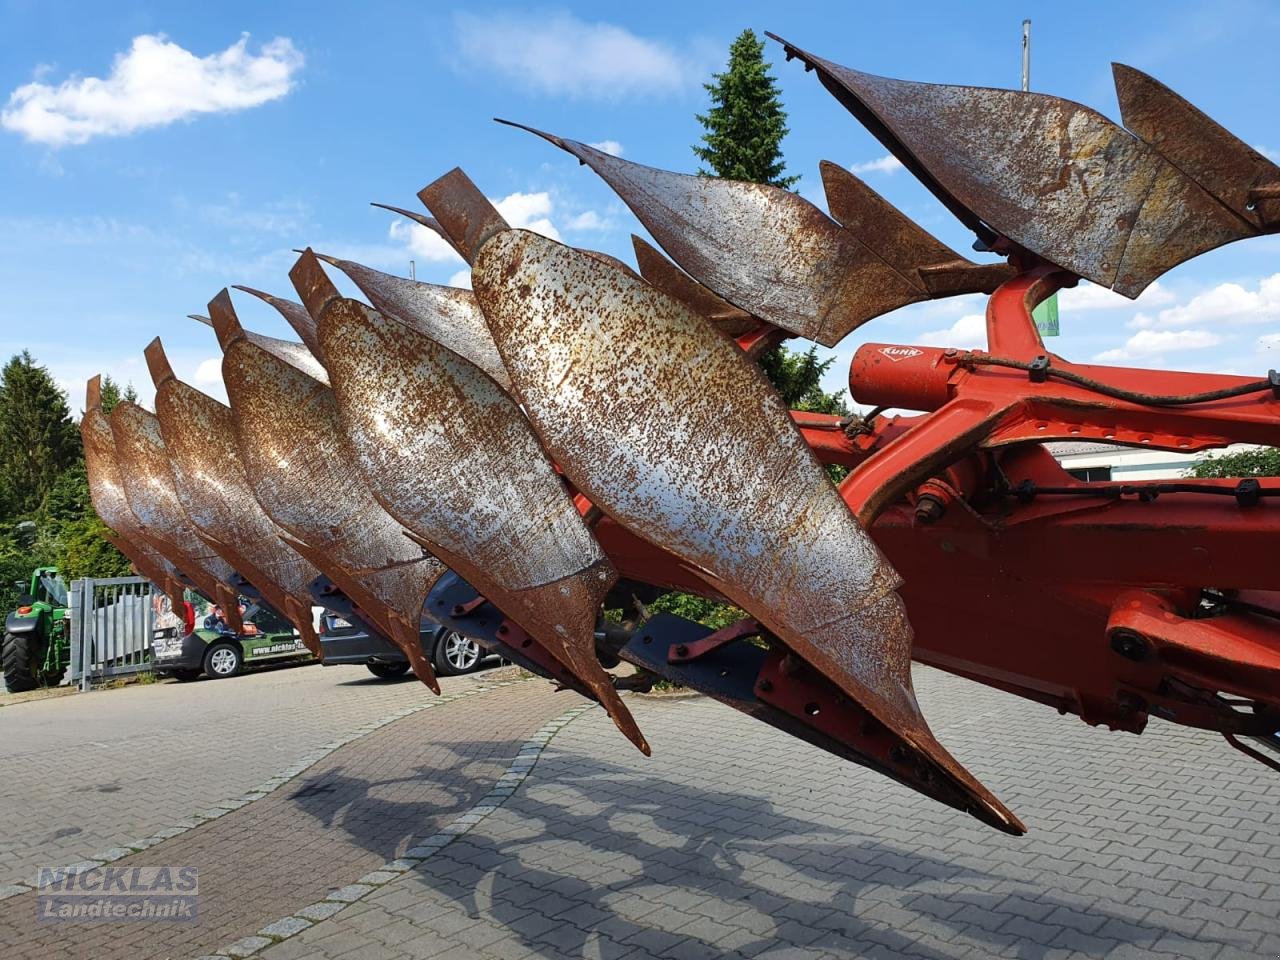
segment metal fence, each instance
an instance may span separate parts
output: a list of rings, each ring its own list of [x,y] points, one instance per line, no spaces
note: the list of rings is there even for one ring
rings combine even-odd
[[[151,583],[142,577],[119,577],[103,579],[80,579],[72,582],[69,593],[70,606],[71,682],[79,684],[81,690],[88,690],[94,680],[150,670],[154,619]]]

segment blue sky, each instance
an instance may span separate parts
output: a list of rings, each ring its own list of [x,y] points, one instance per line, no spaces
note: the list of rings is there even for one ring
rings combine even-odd
[[[704,79],[724,64],[729,42],[745,27],[775,32],[831,60],[871,72],[918,80],[1014,87],[1019,83],[1021,18],[1034,18],[1032,88],[1079,100],[1117,117],[1109,64],[1116,59],[1156,75],[1253,145],[1280,157],[1280,73],[1258,45],[1280,29],[1280,7],[1270,3],[878,4],[675,3],[550,5],[402,3],[110,4],[0,0],[0,355],[30,348],[82,405],[84,378],[101,370],[152,394],[140,351],[153,335],[162,335],[180,375],[221,396],[213,333],[186,319],[226,284],[242,283],[290,295],[286,272],[301,244],[403,275],[415,259],[419,279],[447,283],[464,265],[368,201],[419,208],[416,190],[458,164],[513,220],[628,259],[635,221],[592,172],[535,137],[490,122],[501,115],[588,142],[612,142],[628,160],[693,172]],[[1058,352],[1077,360],[1255,374],[1280,365],[1280,238],[1262,238],[1219,250],[1170,272],[1136,304],[1088,286],[1064,295]],[[804,195],[822,205],[817,162],[827,158],[859,171],[875,189],[959,251],[972,239],[818,84],[770,42],[768,49],[791,118],[785,158]],[[981,300],[964,298],[906,308],[869,324],[840,346],[828,385],[843,384],[848,358],[861,339],[977,346]],[[285,327],[266,307],[238,296],[243,317],[261,331],[284,335]]]

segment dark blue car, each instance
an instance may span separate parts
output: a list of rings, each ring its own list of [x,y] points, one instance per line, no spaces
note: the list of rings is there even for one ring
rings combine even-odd
[[[411,667],[403,654],[394,644],[333,612],[326,610],[321,618],[319,636],[325,665],[363,664],[378,678],[402,677]],[[420,636],[422,644],[437,674],[443,676],[459,675],[498,665],[501,659],[487,653],[473,640],[449,628],[424,620]]]

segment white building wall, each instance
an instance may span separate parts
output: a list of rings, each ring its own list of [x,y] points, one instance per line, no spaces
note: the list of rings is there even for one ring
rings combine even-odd
[[[1111,466],[1113,482],[1124,482],[1181,478],[1188,475],[1192,466],[1206,455],[1217,455],[1255,449],[1257,445],[1235,444],[1211,453],[1186,454],[1095,443],[1047,443],[1049,450],[1063,467],[1069,470]]]

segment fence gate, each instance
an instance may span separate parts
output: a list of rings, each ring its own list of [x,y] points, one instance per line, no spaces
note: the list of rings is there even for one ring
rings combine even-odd
[[[80,690],[89,690],[93,680],[150,670],[154,619],[151,583],[142,577],[118,577],[102,579],[81,579],[73,581],[70,588],[70,605],[71,681],[79,683]]]

